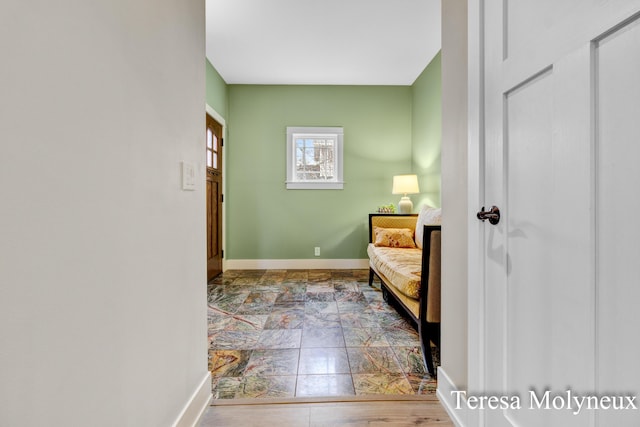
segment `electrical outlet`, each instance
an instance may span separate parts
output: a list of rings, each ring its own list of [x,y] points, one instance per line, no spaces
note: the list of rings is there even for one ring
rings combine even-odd
[[[315,247],[314,252],[315,256],[320,256],[320,247]]]

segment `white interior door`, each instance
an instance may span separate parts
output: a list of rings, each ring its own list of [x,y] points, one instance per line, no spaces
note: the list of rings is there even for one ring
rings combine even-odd
[[[486,426],[640,426],[640,410],[578,410],[567,393],[577,396],[640,395],[640,352],[637,337],[640,290],[640,229],[634,215],[640,211],[640,199],[633,190],[640,182],[640,57],[640,0],[543,0],[531,1],[487,0],[470,9],[471,28],[479,28],[482,42],[470,46],[471,55],[478,55],[478,73],[471,101],[479,103],[479,120],[481,203],[499,206],[502,216],[497,226],[486,222],[480,226],[480,265],[469,270],[481,272],[481,286],[484,299],[482,322],[472,324],[470,332],[482,335],[480,375],[470,372],[470,378],[481,378],[482,384],[476,384],[484,395],[517,396],[522,407],[483,411]]]

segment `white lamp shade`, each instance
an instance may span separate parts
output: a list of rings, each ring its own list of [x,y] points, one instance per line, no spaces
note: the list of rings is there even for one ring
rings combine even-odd
[[[420,192],[419,188],[418,183],[417,175],[413,174],[409,174],[407,175],[397,175],[393,177],[393,183],[392,194],[416,194]]]

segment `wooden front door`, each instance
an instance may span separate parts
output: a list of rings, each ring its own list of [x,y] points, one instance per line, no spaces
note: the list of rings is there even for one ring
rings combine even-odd
[[[499,223],[473,223],[480,235],[480,267],[484,271],[475,285],[482,287],[483,319],[471,326],[470,333],[482,336],[483,351],[476,360],[480,374],[469,373],[471,378],[483,378],[483,394],[509,397],[507,404],[484,411],[484,425],[493,427],[584,426],[640,426],[640,410],[577,410],[569,394],[577,397],[638,394],[640,381],[640,345],[636,338],[638,325],[640,230],[636,216],[640,203],[633,189],[640,179],[637,160],[640,155],[640,0],[585,1],[568,0],[540,1],[485,0],[470,10],[470,21],[480,34],[470,34],[471,45],[477,72],[470,80],[480,109],[478,132],[481,191],[477,208],[497,205],[502,213]]]
[[[207,170],[206,174],[207,214],[207,279],[209,280],[216,276],[222,272],[222,204],[223,200],[222,191],[222,146],[223,142],[222,125],[207,114],[206,119],[206,158]]]

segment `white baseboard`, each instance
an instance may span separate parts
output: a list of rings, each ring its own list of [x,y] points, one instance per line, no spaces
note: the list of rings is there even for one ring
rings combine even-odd
[[[225,270],[271,269],[366,269],[370,266],[368,259],[270,259],[247,259],[243,260],[235,259],[230,259],[225,262],[224,266]]]
[[[195,427],[209,405],[212,397],[211,388],[211,376],[209,371],[207,373],[188,401],[175,422],[173,423],[172,427]]]
[[[458,408],[456,402],[456,396],[453,392],[458,390],[444,370],[440,365],[437,370],[437,396],[453,422],[458,427],[466,427],[465,421],[467,418],[466,410],[467,407],[466,402]]]

